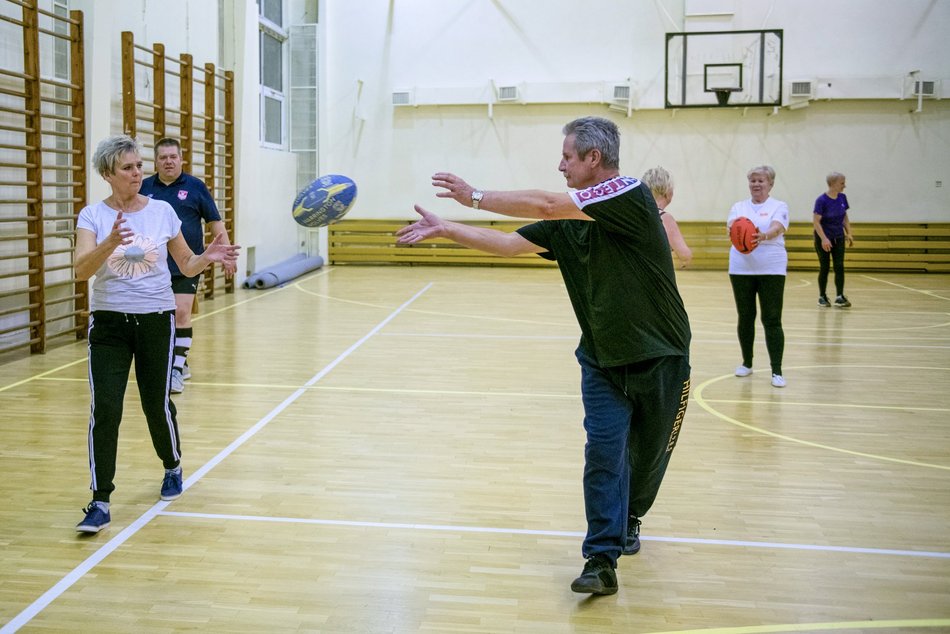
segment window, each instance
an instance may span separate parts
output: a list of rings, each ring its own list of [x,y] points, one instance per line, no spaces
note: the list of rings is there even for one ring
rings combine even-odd
[[[282,148],[286,146],[285,139],[286,104],[284,91],[285,45],[288,39],[288,33],[283,26],[283,0],[257,0],[259,15],[260,113],[260,139],[265,146]]]

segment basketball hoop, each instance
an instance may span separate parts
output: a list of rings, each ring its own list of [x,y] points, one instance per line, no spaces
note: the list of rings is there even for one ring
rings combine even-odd
[[[716,89],[712,92],[715,92],[718,104],[721,106],[726,106],[733,91],[732,89],[727,89],[724,88],[720,89]]]
[[[732,93],[742,91],[741,82],[741,74],[737,85],[721,85],[713,87],[704,87],[704,92],[709,93],[715,93],[717,103],[719,107],[727,107]]]

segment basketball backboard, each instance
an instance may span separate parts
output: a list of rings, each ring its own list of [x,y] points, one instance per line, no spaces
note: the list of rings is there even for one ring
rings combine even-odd
[[[733,31],[666,33],[666,63],[665,108],[780,106],[782,102],[782,70],[783,30],[745,30]]]

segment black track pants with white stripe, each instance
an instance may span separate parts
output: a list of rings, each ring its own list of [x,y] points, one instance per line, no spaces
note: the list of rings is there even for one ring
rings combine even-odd
[[[145,314],[131,314],[106,311],[94,311],[91,316],[88,333],[89,362],[88,366],[91,400],[88,438],[91,485],[94,500],[107,502],[114,488],[118,435],[123,409],[124,397],[133,361],[140,399],[154,448],[166,469],[175,468],[180,462],[180,444],[175,407],[169,397],[169,379],[172,367],[175,320],[174,311]]]

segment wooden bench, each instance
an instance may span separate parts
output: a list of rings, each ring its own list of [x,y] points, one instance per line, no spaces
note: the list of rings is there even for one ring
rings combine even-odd
[[[457,265],[547,267],[554,263],[532,254],[508,258],[503,258],[463,247],[443,239],[408,246],[396,245],[395,231],[409,224],[410,220],[345,220],[329,227],[329,263],[336,265],[356,264]],[[855,245],[847,250],[846,262],[847,270],[929,272],[950,272],[950,223],[864,223],[852,225],[855,238]],[[684,222],[678,224],[693,253],[692,270],[728,270],[729,242],[724,222]],[[792,223],[786,237],[790,270],[817,270],[818,263],[814,248],[811,223]],[[514,221],[470,221],[463,224],[512,232],[526,222]]]
[[[329,264],[355,264],[464,265],[507,266],[524,266],[528,267],[553,266],[557,265],[534,254],[505,258],[460,246],[446,239],[438,239],[413,245],[396,245],[395,231],[411,223],[410,221],[388,220],[345,220],[329,226]],[[520,221],[464,222],[473,226],[492,228],[510,232],[527,223]]]

